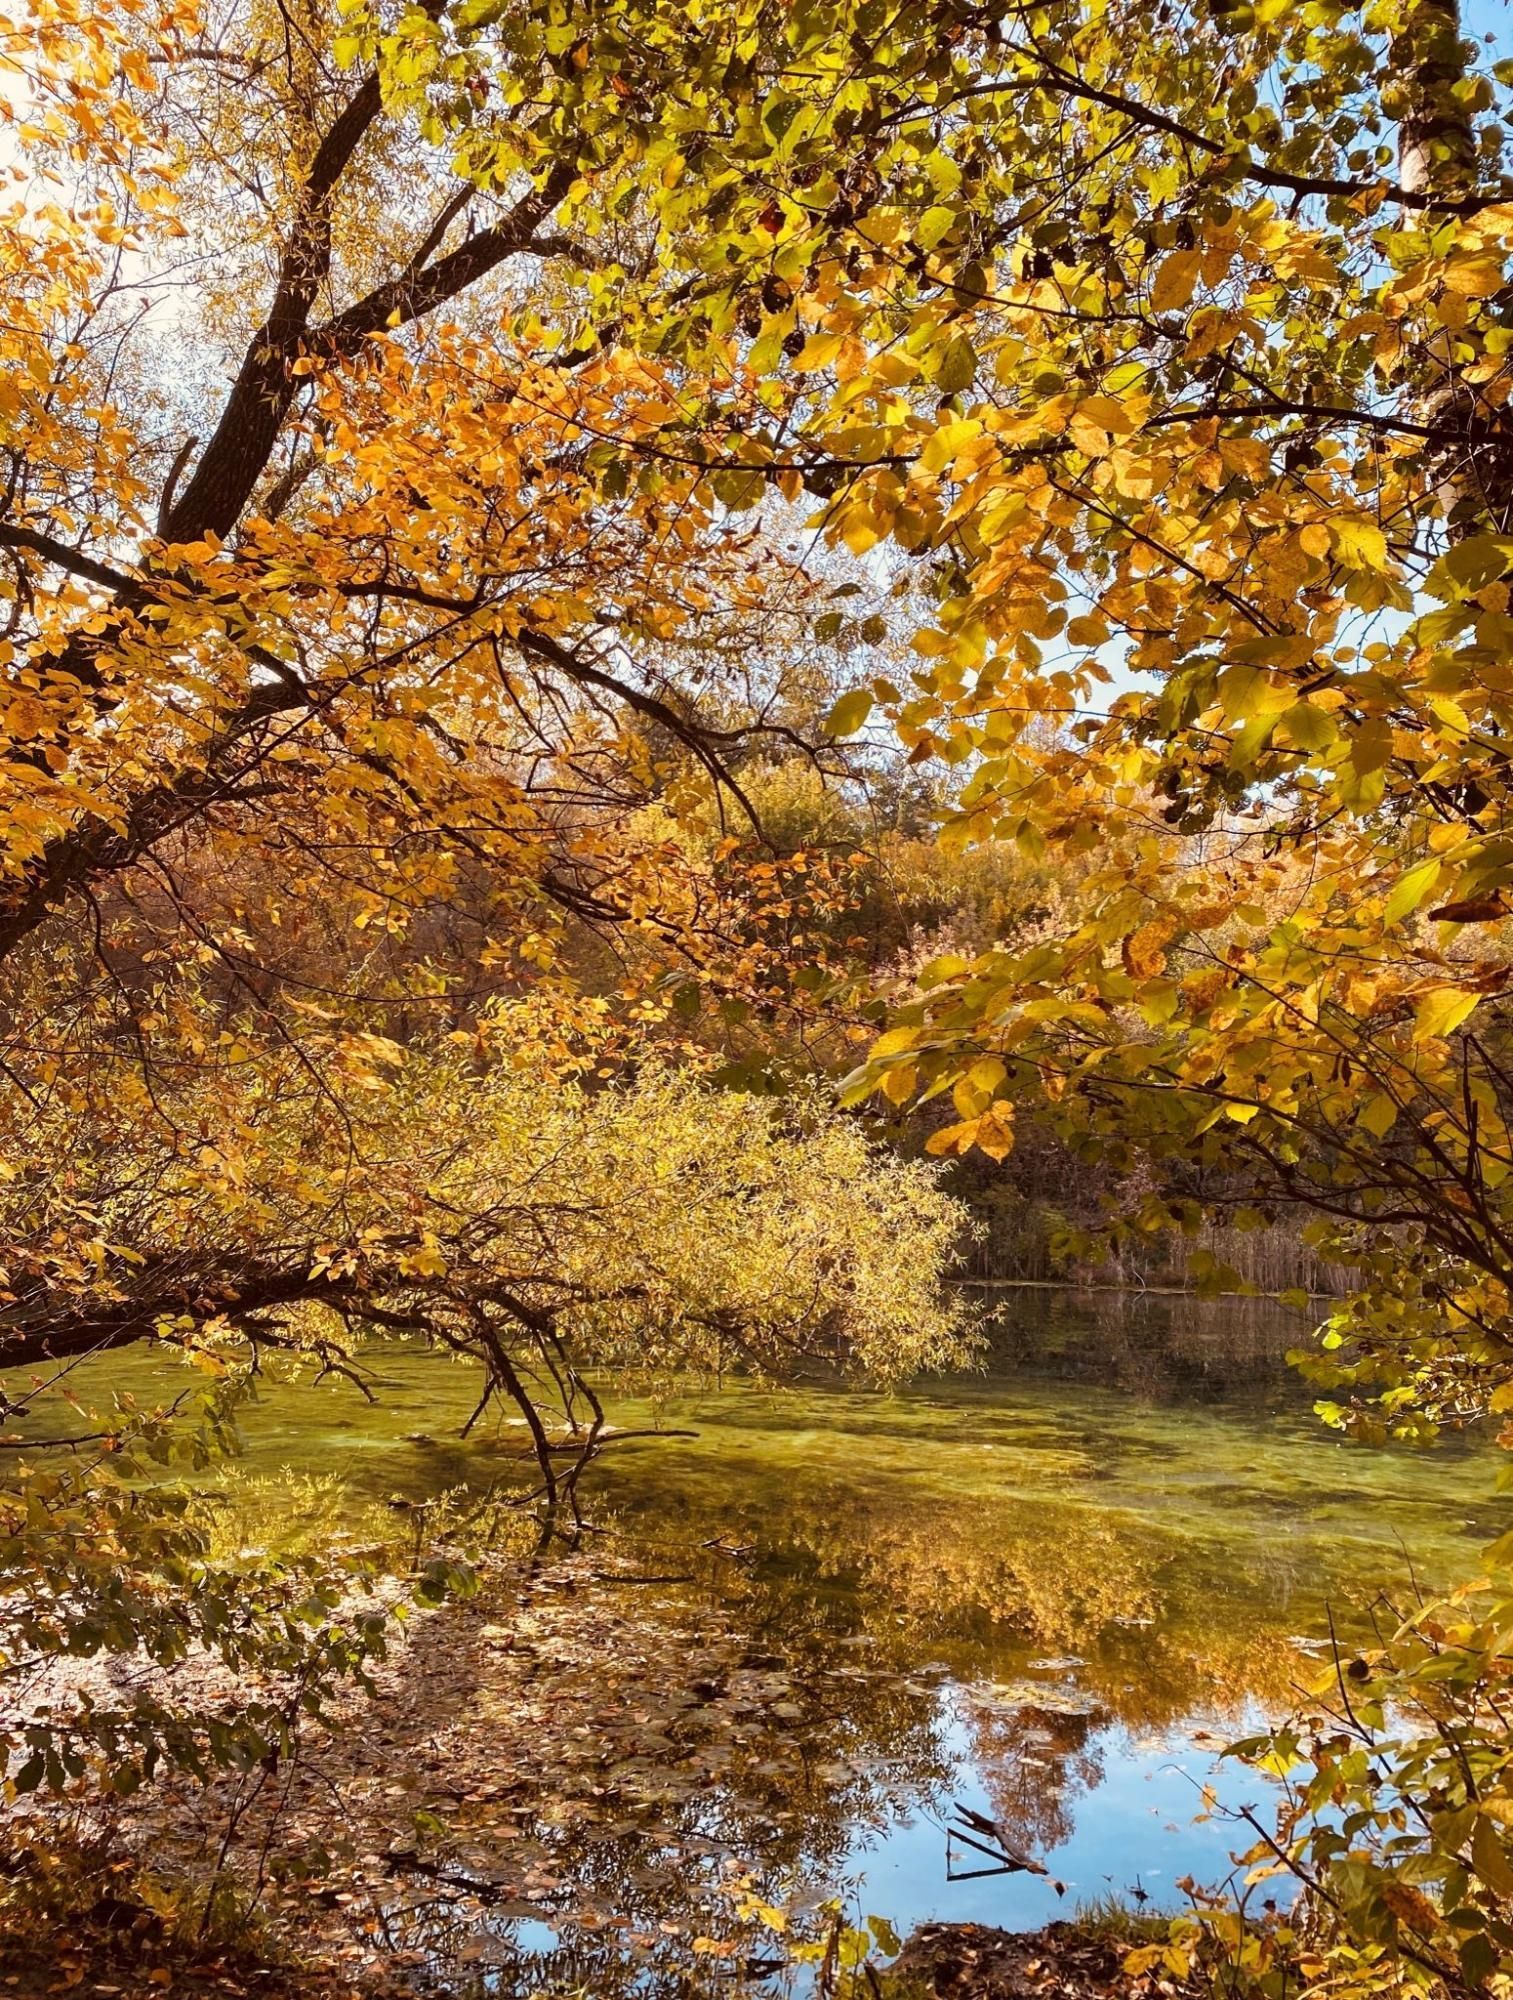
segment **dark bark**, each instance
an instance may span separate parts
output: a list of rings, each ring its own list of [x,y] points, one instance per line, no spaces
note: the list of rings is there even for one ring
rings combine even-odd
[[[296,393],[293,365],[302,353],[345,358],[392,321],[411,322],[458,295],[515,255],[550,251],[535,234],[572,185],[577,167],[562,161],[500,221],[428,268],[423,261],[442,240],[433,229],[406,271],[316,328],[309,325],[312,307],[331,262],[330,211],[340,181],[382,106],[375,75],[358,86],[316,150],[284,251],[272,305],[245,356],[214,431],[183,492],[164,508],[163,532],[167,541],[190,542],[231,533],[263,477]],[[204,763],[143,790],[124,805],[124,825],[86,820],[48,843],[0,907],[0,962],[23,941],[71,894],[122,870],[175,827],[234,791],[240,773],[234,759],[254,725],[309,698],[281,663],[253,651],[282,681],[255,688],[224,724]],[[24,528],[0,524],[0,544],[22,549],[111,591],[117,611],[127,615],[160,594],[150,574],[132,578]],[[45,665],[50,675],[74,678],[106,713],[116,698],[97,662],[129,634],[124,616],[97,633],[78,633]]]
[[[200,1321],[222,1316],[233,1322],[316,1298],[338,1303],[350,1296],[349,1282],[333,1278],[304,1261],[283,1265],[257,1260],[236,1263],[175,1257],[149,1261],[123,1274],[123,1295],[115,1300],[86,1296],[76,1299],[51,1288],[25,1293],[0,1316],[0,1369],[36,1367],[118,1349],[152,1336],[159,1323],[189,1314]]]
[[[241,787],[263,762],[258,746],[248,746],[248,734],[271,717],[305,705],[310,696],[293,684],[280,682],[258,687],[222,731],[205,763],[135,795],[122,825],[93,818],[48,842],[30,870],[24,891],[0,915],[0,961],[32,933],[69,894],[122,871],[170,833],[218,803],[234,802]],[[244,753],[239,764],[232,756],[239,747]]]
[[[224,538],[236,523],[268,461],[293,398],[296,381],[289,372],[319,287],[329,274],[331,255],[330,212],[334,190],[381,107],[380,83],[375,73],[359,85],[317,150],[282,257],[274,298],[267,319],[253,336],[220,419],[184,491],[169,510],[163,527],[166,541],[191,542],[211,533]]]
[[[1474,181],[1477,151],[1473,119],[1458,91],[1468,75],[1458,0],[1413,0],[1388,51],[1392,82],[1402,99],[1399,126],[1399,178],[1407,203],[1447,209],[1466,197]],[[1513,523],[1513,434],[1505,412],[1447,360],[1436,365],[1431,356],[1417,408],[1436,437],[1429,450],[1456,533],[1506,532]],[[1511,294],[1504,293],[1497,303],[1506,308]]]

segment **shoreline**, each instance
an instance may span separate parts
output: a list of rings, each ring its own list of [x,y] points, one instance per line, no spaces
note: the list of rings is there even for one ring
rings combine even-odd
[[[1279,1302],[1265,1293],[1224,1292],[1206,1298],[1188,1286],[1118,1284],[1113,1282],[1011,1278],[983,1278],[954,1276],[945,1281],[956,1286],[993,1290],[1002,1289],[1040,1290],[1078,1294],[1111,1294],[1134,1297],[1188,1298],[1199,1304],[1233,1303],[1264,1303],[1276,1306]],[[1294,1287],[1289,1289],[1305,1290],[1309,1300],[1334,1301],[1343,1298],[1343,1294]]]

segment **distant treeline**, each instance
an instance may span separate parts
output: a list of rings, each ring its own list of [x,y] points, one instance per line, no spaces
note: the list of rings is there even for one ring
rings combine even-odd
[[[1302,1238],[1301,1222],[1284,1215],[1244,1228],[1205,1221],[1192,1235],[1173,1229],[1132,1237],[1109,1228],[1113,1219],[1134,1217],[1154,1191],[1147,1169],[1124,1176],[1075,1157],[1033,1117],[1023,1120],[1014,1152],[1000,1165],[977,1159],[954,1162],[949,1175],[951,1190],[967,1202],[977,1223],[977,1237],[962,1248],[960,1275],[976,1280],[1166,1288],[1191,1286],[1202,1268],[1220,1266],[1266,1293],[1298,1288],[1311,1294],[1338,1295],[1350,1289],[1349,1267],[1320,1258]]]
[[[975,1192],[971,1202],[984,1228],[981,1237],[968,1246],[961,1260],[962,1276],[982,1280],[1183,1287],[1192,1282],[1190,1260],[1194,1250],[1205,1251],[1244,1281],[1268,1292],[1294,1288],[1328,1296],[1345,1292],[1350,1278],[1346,1267],[1317,1257],[1292,1226],[1280,1222],[1249,1230],[1203,1226],[1193,1237],[1168,1235],[1097,1258],[1058,1255],[1056,1245],[1069,1220],[1064,1210],[1009,1188]]]

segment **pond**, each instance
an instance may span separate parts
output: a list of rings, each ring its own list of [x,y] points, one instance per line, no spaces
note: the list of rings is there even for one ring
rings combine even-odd
[[[821,1383],[784,1391],[692,1385],[654,1402],[623,1384],[608,1403],[616,1425],[693,1434],[629,1440],[605,1454],[588,1495],[595,1547],[632,1566],[637,1615],[702,1643],[716,1617],[731,1640],[720,1689],[774,1652],[814,1667],[808,1702],[747,1703],[761,1726],[802,1736],[801,1769],[745,1752],[746,1794],[722,1798],[718,1765],[678,1853],[745,1857],[830,1888],[904,1932],[929,1917],[1029,1927],[1116,1893],[1176,1904],[1180,1879],[1221,1880],[1242,1831],[1222,1814],[1199,1818],[1206,1783],[1229,1808],[1261,1799],[1262,1780],[1214,1754],[1320,1671],[1321,1634],[1362,1632],[1382,1591],[1399,1604],[1464,1572],[1508,1522],[1484,1441],[1448,1440],[1430,1450],[1372,1450],[1326,1431],[1282,1356],[1300,1327],[1272,1309],[1236,1302],[1014,1288],[998,1294],[992,1350],[983,1371],[886,1395]],[[350,1505],[403,1505],[460,1485],[483,1486],[523,1447],[518,1425],[459,1437],[480,1386],[467,1366],[402,1343],[375,1351],[379,1402],[369,1407],[348,1383],[269,1388],[244,1417],[244,1477],[292,1469],[339,1478]],[[994,1820],[1007,1847],[1048,1872],[1005,1871],[947,1833],[953,1807]],[[164,1364],[133,1355],[113,1358],[96,1379],[161,1398]],[[527,1899],[506,1906],[511,1947],[546,1946]],[[468,1849],[474,1869],[489,1865],[490,1822],[477,1823]],[[644,1839],[634,1864],[651,1880]]]

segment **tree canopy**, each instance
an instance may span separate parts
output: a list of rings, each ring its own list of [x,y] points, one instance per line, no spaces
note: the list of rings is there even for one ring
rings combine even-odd
[[[1311,1363],[1338,1421],[1421,1433],[1513,1400],[1513,1048],[1508,1039],[1513,270],[1512,64],[1450,0],[594,0],[226,0],[44,0],[0,26],[6,76],[0,351],[0,1130],[6,1173],[0,1359],[46,1368],[148,1334],[218,1357],[288,1341],[345,1366],[338,1324],[415,1331],[474,1349],[530,1410],[549,1486],[553,1452],[520,1360],[574,1397],[586,1361],[653,1339],[667,1363],[841,1355],[887,1378],[951,1351],[960,1317],[933,1300],[957,1216],[935,1180],[806,1097],[780,1111],[670,1073],[670,1051],[703,1074],[724,1026],[850,1049],[842,1106],[896,1112],[951,1094],[931,1152],[1002,1160],[1031,1116],[1081,1160],[1152,1168],[1143,1205],[1108,1215],[1108,1240],[1294,1215],[1355,1281]],[[1076,888],[995,948],[900,965],[890,985],[848,962],[857,881],[843,852],[768,838],[762,810],[822,774],[854,799],[903,771],[934,783],[947,851],[995,844]],[[6,1502],[17,1564],[63,1604],[95,1528],[71,1474]],[[67,1523],[35,1562],[24,1520],[38,1503]],[[74,1644],[61,1609],[32,1632]]]
[[[320,981],[287,963],[288,908],[311,901],[392,943],[453,916],[475,934],[343,972],[336,1011],[457,1006],[486,965],[534,975],[558,957],[564,920],[626,923],[718,984],[723,891],[636,809],[656,794],[676,815],[700,789],[738,810],[745,747],[798,748],[820,687],[782,514],[796,507],[858,559],[890,543],[916,662],[839,695],[831,735],[889,717],[908,756],[958,773],[944,838],[1080,857],[1077,921],[1023,951],[935,964],[851,1089],[954,1090],[959,1116],[936,1147],[1006,1152],[1014,1106],[1038,1098],[1085,1148],[1160,1154],[1171,1169],[1133,1230],[1302,1208],[1366,1281],[1343,1325],[1392,1396],[1454,1413],[1502,1336],[1507,1151],[1500,1015],[1506,530],[1506,87],[1443,0],[1368,7],[783,7],[678,7],[352,7],[321,17],[106,12],[83,33],[44,10],[14,32],[28,84],[15,127],[39,174],[6,222],[17,301],[7,546],[15,570],[8,955],[74,912],[90,998],[60,1038],[55,990],[27,1009],[15,1104],[100,1069],[81,1037],[159,1060],[136,961],[202,959],[225,1009],[305,1046],[291,1010],[321,1005]]]

